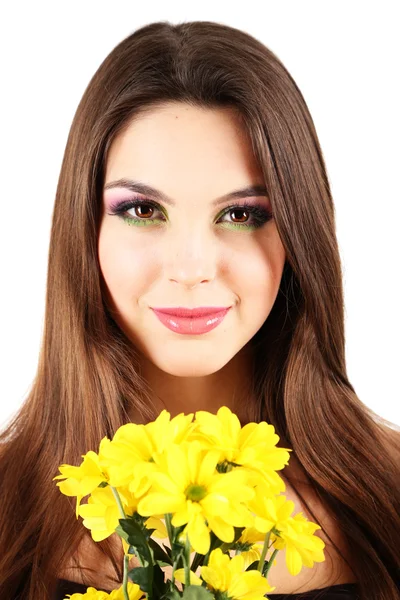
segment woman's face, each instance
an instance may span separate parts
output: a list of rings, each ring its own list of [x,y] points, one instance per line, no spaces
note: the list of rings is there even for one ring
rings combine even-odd
[[[172,375],[186,377],[204,376],[220,370],[247,344],[267,319],[277,295],[285,260],[285,253],[274,220],[268,218],[271,205],[267,193],[259,189],[235,198],[223,198],[235,191],[257,185],[263,187],[264,182],[251,150],[251,145],[231,108],[208,109],[196,108],[177,102],[170,102],[135,120],[111,145],[106,168],[101,222],[98,244],[99,260],[108,295],[107,301],[115,320],[145,357],[161,370]],[[172,331],[160,321],[153,307],[231,307],[217,327],[203,334],[192,328],[189,334],[179,330],[179,321],[172,319]],[[144,184],[158,190],[159,197],[153,192],[141,193],[133,190],[133,182]],[[128,206],[131,200],[140,200],[140,206]],[[132,188],[126,187],[131,180]]]

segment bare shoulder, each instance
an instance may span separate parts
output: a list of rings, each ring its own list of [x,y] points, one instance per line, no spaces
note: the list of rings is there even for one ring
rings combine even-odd
[[[286,498],[294,503],[294,514],[302,512],[305,517],[311,521],[319,523],[324,529],[320,529],[315,532],[325,543],[324,553],[325,561],[316,564],[311,568],[303,567],[298,575],[292,576],[289,572],[286,565],[286,554],[284,550],[279,552],[276,558],[277,562],[271,569],[268,576],[269,583],[276,588],[273,593],[298,593],[340,584],[357,582],[357,580],[351,567],[350,552],[345,538],[337,524],[336,517],[322,504],[310,485],[304,481],[296,480],[296,487],[307,503],[315,517],[311,515],[295,489],[285,480],[286,490],[284,494]],[[339,549],[339,553],[329,539],[328,535]]]

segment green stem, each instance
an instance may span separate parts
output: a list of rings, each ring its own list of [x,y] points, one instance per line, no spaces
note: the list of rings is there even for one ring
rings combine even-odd
[[[173,536],[172,526],[171,519],[171,513],[168,513],[164,515],[165,517],[165,522],[168,534],[171,550],[172,552]]]
[[[115,499],[117,503],[118,508],[122,518],[126,518],[126,514],[125,514],[123,506],[119,495],[117,489],[111,486],[110,486]]]
[[[275,549],[268,562],[268,565],[264,573],[264,577],[267,577],[269,571],[272,565],[276,555],[279,551],[278,549]]]
[[[188,587],[190,586],[190,544],[189,539],[187,534],[186,533],[185,550],[185,566],[184,564],[185,572],[185,586]]]
[[[263,566],[268,548],[269,539],[270,537],[271,531],[270,531],[266,534],[263,547],[261,555],[259,561],[257,570],[258,569],[262,574],[263,568]]]
[[[123,588],[124,600],[129,600],[128,587],[128,579],[129,559],[129,555],[125,553],[124,558],[124,562],[123,583]]]
[[[124,559],[123,582],[123,592],[124,600],[129,600],[128,588],[127,586],[128,580],[129,558],[129,554],[124,554]],[[120,513],[122,518],[126,519],[126,515],[119,495],[117,489],[111,486],[110,486],[118,507]]]
[[[171,579],[171,588],[172,590],[175,586],[174,585],[176,564],[175,562],[175,558],[172,553],[173,543],[173,529],[171,521],[171,513],[168,513],[164,515],[165,518],[165,522],[167,530],[171,549],[171,553],[173,564]]]
[[[175,561],[173,561],[172,570],[171,578],[170,589],[175,589],[175,575],[176,565]]]

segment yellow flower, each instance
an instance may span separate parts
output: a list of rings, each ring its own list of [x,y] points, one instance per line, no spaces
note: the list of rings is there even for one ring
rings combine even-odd
[[[145,595],[138,585],[131,582],[128,582],[127,584],[129,600],[138,600],[145,597]],[[124,600],[123,590],[122,586],[116,590],[113,590],[109,596],[110,600]]]
[[[255,561],[259,561],[264,543],[265,536],[253,527],[251,528],[245,528],[242,532],[237,542],[238,550],[244,559],[244,570]],[[277,562],[275,558],[274,563]]]
[[[201,567],[201,577],[208,585],[212,591],[225,592],[226,596],[229,600],[265,600],[265,594],[274,590],[276,588],[270,586],[266,578],[262,576],[258,570],[244,571],[244,559],[240,554],[235,556],[231,559],[228,555],[222,553],[221,548],[217,548],[210,553],[208,565]]]
[[[94,587],[88,587],[86,593],[75,593],[71,595],[67,593],[65,600],[105,600],[109,598],[109,594],[105,592],[101,591],[97,591]]]
[[[168,538],[168,532],[164,520],[159,517],[152,516],[148,518],[145,522],[145,526],[149,529],[155,529],[151,535],[151,537],[164,540]]]
[[[79,507],[79,514],[83,519],[83,525],[91,531],[92,539],[97,542],[101,541],[114,533],[116,528],[119,524],[119,520],[121,516],[116,500],[110,486],[102,488],[96,488],[89,497],[87,504],[84,504]],[[136,511],[138,499],[125,488],[119,488],[118,491],[124,511],[127,516],[133,515]],[[164,523],[160,518],[155,516],[145,520],[145,526],[150,529],[154,529],[151,535],[154,538],[166,538],[168,533]],[[122,537],[121,539],[125,555],[129,554],[128,550],[130,546]]]
[[[250,501],[249,505],[256,514],[254,524],[255,529],[265,534],[274,528],[280,531],[279,536],[271,533],[271,541],[275,549],[281,550],[286,548],[286,564],[291,575],[297,575],[301,570],[303,565],[311,568],[315,562],[323,562],[325,559],[323,551],[325,544],[321,538],[313,535],[315,531],[321,527],[305,518],[301,512],[291,517],[295,504],[291,501],[287,501],[284,495],[268,498],[263,497],[257,489],[255,498]]]
[[[152,441],[157,453],[161,453],[168,447],[170,443],[174,443],[179,444],[188,438],[195,426],[193,419],[194,414],[190,413],[187,415],[180,413],[170,420],[170,412],[163,410],[155,421],[147,423],[144,427],[145,427]]]
[[[193,413],[186,415],[182,413],[170,420],[170,412],[163,410],[156,420],[145,425],[130,423],[120,426],[109,445],[103,447],[100,457],[100,463],[109,473],[109,484],[117,488],[125,485],[138,497],[147,492],[150,486],[148,477],[151,472],[157,470],[156,460],[159,454],[163,452],[170,443],[179,443],[188,436],[194,426],[191,422],[193,418]]]
[[[254,527],[260,532],[264,534],[268,532],[273,528],[280,530],[284,529],[287,525],[288,520],[294,509],[295,504],[291,501],[287,501],[284,495],[265,497],[257,487],[255,497],[250,501],[249,505],[252,511],[256,513],[254,520]]]
[[[234,527],[249,526],[253,525],[253,517],[245,504],[254,494],[254,490],[248,486],[246,473],[239,469],[221,475],[215,470],[219,455],[219,451],[205,450],[198,441],[171,445],[161,457],[159,463],[160,471],[151,473],[152,488],[139,502],[137,512],[144,516],[173,513],[172,525],[176,527],[187,524],[183,533],[188,535],[190,543],[196,552],[206,554],[210,546],[210,528],[223,542],[232,542],[234,538]]]
[[[229,465],[239,465],[246,468],[256,476],[262,476],[265,482],[269,487],[268,492],[277,494],[285,490],[285,484],[276,471],[281,470],[288,464],[290,449],[275,447],[280,438],[275,432],[275,427],[263,421],[259,423],[251,422],[242,427],[238,418],[228,407],[222,405],[215,415],[205,411],[196,411],[195,416],[195,427],[188,439],[197,439],[207,447],[211,447],[220,451],[220,462]],[[257,483],[256,477],[253,484]]]
[[[88,587],[86,592],[82,594],[82,593],[67,594],[65,600],[124,600],[123,590],[122,586],[116,590],[114,590],[109,594],[106,592],[97,590],[93,587]],[[139,600],[145,597],[143,592],[138,585],[131,582],[127,584],[129,600]]]
[[[185,582],[185,570],[184,568],[180,568],[175,570],[174,575],[175,579],[180,582],[184,584]],[[190,571],[190,584],[193,585],[201,585],[202,583],[202,579],[196,575],[193,571]]]
[[[101,483],[108,480],[108,473],[99,465],[99,457],[94,451],[90,451],[83,455],[83,460],[80,466],[75,466],[64,464],[59,467],[60,474],[53,478],[53,480],[60,479],[65,480],[56,484],[65,496],[77,496],[76,509],[76,516],[78,519],[78,513],[79,505],[83,497],[91,493]],[[104,437],[100,444],[100,450],[104,448],[107,443],[111,441]]]
[[[323,562],[325,558],[323,550],[325,546],[324,540],[313,534],[316,530],[321,529],[321,527],[305,518],[301,512],[289,518],[287,524],[283,528],[279,537],[274,540],[274,547],[279,550],[286,548],[286,564],[289,571],[292,575],[297,575],[301,570],[304,565],[309,568],[314,566],[314,562]]]
[[[96,488],[88,498],[88,503],[84,504],[79,507],[79,514],[83,519],[83,525],[87,528],[91,530],[92,539],[97,542],[101,541],[114,533],[119,523],[121,516],[117,503],[110,486],[102,488]],[[127,515],[132,515],[136,510],[138,500],[126,490],[119,489],[119,494],[124,510]]]

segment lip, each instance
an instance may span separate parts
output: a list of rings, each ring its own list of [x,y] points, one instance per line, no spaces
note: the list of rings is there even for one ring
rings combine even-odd
[[[176,314],[177,309],[182,315],[182,308],[173,308],[175,313],[166,312],[166,310],[171,311],[171,309],[152,309],[155,314],[164,326],[174,332],[187,335],[198,335],[206,333],[216,328],[223,320],[231,307],[222,307],[222,311],[220,307],[205,307],[201,309],[183,310],[184,314],[197,315],[201,312],[203,312],[201,316],[179,316]],[[205,309],[208,311],[204,314]]]
[[[204,307],[196,307],[192,308],[180,307],[154,307],[153,310],[157,312],[183,318],[195,318],[202,317],[228,310],[231,307],[215,306],[206,306]]]

